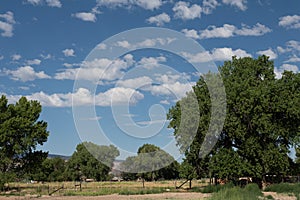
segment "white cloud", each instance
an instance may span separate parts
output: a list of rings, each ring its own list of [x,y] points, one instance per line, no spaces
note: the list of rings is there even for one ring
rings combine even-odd
[[[209,26],[207,29],[200,31],[200,38],[204,39],[205,38],[225,38],[232,37],[234,34],[235,29],[236,31],[236,27],[232,25],[226,24],[224,24],[223,27]]]
[[[189,37],[194,39],[198,39],[201,37],[199,36],[197,31],[193,29],[189,30],[187,29],[183,29],[182,32],[186,35],[184,36]]]
[[[47,55],[41,54],[40,53],[40,57],[44,59],[45,60],[53,58],[52,57],[52,55],[50,54],[45,54]]]
[[[62,6],[61,2],[59,1],[61,0],[27,0],[27,3],[31,4],[35,6],[39,5],[43,5],[45,4],[50,7],[54,7],[61,8]]]
[[[270,47],[269,49],[261,51],[258,51],[257,54],[261,55],[265,55],[269,57],[270,60],[273,60],[277,58],[278,56]]]
[[[37,59],[32,59],[34,60],[29,60],[27,61],[27,65],[40,65],[41,64],[41,60]]]
[[[11,56],[11,57],[13,61],[17,61],[21,59],[23,57],[19,54],[15,54]]]
[[[300,27],[300,15],[287,15],[289,16],[280,17],[279,20],[279,26],[286,27],[284,28],[299,29]]]
[[[91,61],[85,61],[78,65],[82,68],[66,69],[62,72],[56,73],[55,78],[55,79],[62,80],[68,79],[71,80],[87,80],[97,82],[98,80],[103,81],[110,81],[115,80],[121,78],[124,74],[124,70],[128,68],[133,62],[130,58],[130,56],[125,56],[124,59],[118,59],[113,61],[108,59],[103,58],[101,59],[95,59]]]
[[[235,31],[235,32],[237,35],[248,36],[259,36],[263,35],[272,31],[272,30],[264,25],[263,25],[259,23],[258,23],[252,27],[247,26],[243,24],[241,29]]]
[[[65,56],[68,57],[75,56],[75,51],[72,49],[66,49],[62,51]]]
[[[212,52],[206,51],[196,54],[191,54],[186,52],[182,52],[182,55],[187,58],[190,62],[195,63],[201,63],[213,61],[220,61],[231,60],[232,58],[232,56],[236,56],[240,58],[245,57],[252,57],[251,54],[249,54],[245,51],[241,49],[238,49],[234,50],[231,48],[223,47],[225,48],[216,48],[211,51]]]
[[[177,2],[173,8],[175,18],[179,18],[185,20],[193,19],[202,17],[201,16],[201,13],[202,9],[199,5],[195,4],[194,4],[190,6],[190,3],[188,2],[181,1]]]
[[[116,7],[125,7],[129,8],[133,6],[138,6],[145,9],[150,10],[158,9],[163,3],[163,1],[161,0],[97,0],[97,2],[99,6]]]
[[[177,39],[175,38],[154,38],[152,39],[146,39],[142,41],[135,44],[132,44],[125,40],[119,41],[118,41],[114,44],[115,46],[124,48],[129,49],[141,48],[152,47],[161,45],[163,46],[171,43]]]
[[[137,89],[145,86],[150,85],[154,82],[153,81],[150,77],[145,76],[141,76],[143,77],[139,77],[130,79],[123,80],[119,80],[116,85],[120,87],[127,88]]]
[[[299,72],[299,68],[295,65],[288,64],[284,64],[278,68],[274,68],[274,72],[276,76],[277,79],[280,79],[281,78],[284,71],[291,71],[295,73]]]
[[[79,88],[76,92],[72,93],[57,93],[49,95],[41,91],[40,92],[25,96],[30,100],[36,100],[40,101],[43,106],[52,107],[61,107],[82,106],[88,105],[103,106],[110,106],[113,101],[113,105],[132,104],[136,104],[140,100],[144,98],[144,95],[137,91],[129,88],[113,88],[105,92],[96,94],[96,95],[92,94],[88,89],[84,88]],[[6,95],[10,102],[16,102],[22,95]]]
[[[285,63],[289,63],[300,62],[300,57],[299,57],[296,55],[292,55],[289,59],[285,61]]]
[[[212,9],[213,10],[220,4],[216,1],[218,0],[204,0],[202,6],[202,12],[205,14],[210,14],[212,13]]]
[[[62,7],[62,5],[60,1],[61,0],[46,0],[47,5],[51,7],[55,7],[60,8]]]
[[[145,9],[150,10],[158,9],[163,3],[162,0],[134,0],[136,1],[131,1],[133,2],[137,5]]]
[[[160,63],[162,62],[166,62],[166,58],[162,56],[158,56],[160,57],[143,57],[138,63],[138,64],[143,66],[144,67],[149,69],[150,68],[156,67],[159,66]]]
[[[271,32],[271,29],[259,23],[258,23],[252,27],[242,24],[242,28],[240,29],[239,29],[233,25],[228,24],[224,24],[222,27],[210,26],[207,29],[200,31],[200,35],[198,36],[202,39],[207,38],[227,38],[235,36],[260,36],[265,34]]]
[[[169,23],[170,21],[171,20],[169,15],[165,13],[160,14],[155,16],[153,16],[147,19],[148,23],[152,24],[156,24],[158,26],[162,26],[166,23]]]
[[[42,0],[27,0],[28,3],[34,5],[38,5],[42,3]]]
[[[2,55],[0,55],[0,60],[3,60],[4,58],[4,56]]]
[[[4,14],[0,14],[0,31],[2,31],[1,35],[4,37],[12,37],[13,35],[13,29],[14,29],[13,25],[16,23],[14,19],[14,13],[9,11]],[[2,20],[3,18],[3,22]]]
[[[284,47],[278,46],[277,49],[279,53],[295,52],[298,52],[296,53],[300,52],[300,42],[298,41],[292,40],[285,43],[286,47]]]
[[[97,19],[96,15],[94,14],[96,13],[88,12],[81,12],[73,14],[73,16],[84,21],[86,21],[95,22]]]
[[[98,45],[97,44],[96,48],[102,50],[106,50],[107,49],[107,45],[103,43],[102,43]]]
[[[247,8],[246,3],[247,5],[247,0],[222,0],[223,3],[229,5],[234,6],[238,8],[243,11],[245,11]]]
[[[176,100],[180,99],[186,95],[186,91],[187,92],[192,90],[192,86],[196,83],[182,83],[178,81],[174,83],[165,83],[158,85],[153,85],[144,89],[144,90],[149,91],[150,91],[152,95],[161,96],[174,96],[177,98],[175,98]]]
[[[21,67],[16,70],[7,70],[3,71],[8,75],[11,75],[11,79],[24,82],[36,80],[34,79],[47,79],[52,78],[46,74],[45,73],[44,71],[36,72],[35,71],[31,66],[23,66],[25,67]]]

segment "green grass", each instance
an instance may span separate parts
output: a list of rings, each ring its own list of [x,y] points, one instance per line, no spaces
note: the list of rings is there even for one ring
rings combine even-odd
[[[226,187],[228,188],[225,187],[219,190],[218,192],[214,193],[210,199],[211,200],[222,200],[226,199],[235,200],[254,200],[258,199],[263,196],[262,192],[256,184],[250,184],[245,187],[246,188],[234,187],[230,187],[232,188]]]
[[[134,190],[130,189],[126,189],[119,192],[119,195],[138,195],[151,194],[155,194],[164,193],[166,190],[163,188],[143,188],[145,189],[140,189]]]
[[[281,193],[290,194],[294,194],[292,195],[296,196],[297,200],[300,200],[300,183],[296,184],[282,183],[278,184],[274,184],[269,186],[264,190],[267,191]]]
[[[224,185],[209,185],[203,188],[201,192],[204,193],[215,193],[223,189],[228,188],[233,188],[234,186],[234,184],[232,183],[228,183]]]

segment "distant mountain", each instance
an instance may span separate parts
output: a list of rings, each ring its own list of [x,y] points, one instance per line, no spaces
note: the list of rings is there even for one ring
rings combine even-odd
[[[58,155],[54,154],[48,154],[48,158],[57,158],[57,157],[62,159],[65,160],[69,160],[71,156]]]

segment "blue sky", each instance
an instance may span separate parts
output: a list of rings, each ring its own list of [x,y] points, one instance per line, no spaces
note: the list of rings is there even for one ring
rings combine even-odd
[[[172,130],[168,129],[165,114],[172,105],[187,92],[205,70],[211,70],[233,56],[241,57],[250,56],[254,58],[262,54],[268,55],[274,62],[276,67],[275,72],[278,79],[285,69],[297,72],[300,60],[300,1],[296,0],[279,1],[275,0],[215,0],[193,1],[158,0],[90,0],[86,1],[72,0],[2,0],[0,6],[0,93],[6,95],[12,104],[21,96],[39,100],[43,106],[42,119],[48,122],[49,140],[40,148],[54,154],[72,155],[77,144],[84,140],[89,140],[101,144],[115,144],[130,155],[137,151],[138,147],[145,143],[154,143],[177,156]],[[184,36],[189,38],[188,42],[195,41],[204,48],[200,51],[182,50],[177,54],[167,49],[180,47],[188,49],[185,43],[179,44],[177,39]],[[143,32],[124,32],[145,27],[157,27],[158,34],[153,36],[150,29],[137,29]],[[194,63],[202,66],[201,70],[193,68]],[[179,32],[173,35],[164,28]]]

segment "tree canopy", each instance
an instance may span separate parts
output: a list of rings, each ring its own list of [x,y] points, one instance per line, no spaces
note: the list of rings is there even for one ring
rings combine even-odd
[[[179,173],[179,165],[177,161],[169,154],[158,147],[152,144],[145,144],[138,149],[137,156],[128,157],[121,165],[121,169],[126,173],[122,173],[125,178],[134,179],[138,177],[146,178],[144,179],[148,180],[169,179],[173,179],[178,177]]]
[[[181,114],[181,101],[190,97],[188,96],[196,95],[198,101],[199,113],[198,117],[199,121],[195,121],[191,116],[184,120],[190,122],[191,126],[196,126],[192,123],[197,123],[198,128],[193,141],[189,148],[185,151],[186,161],[197,169],[201,169],[205,168],[206,163],[200,162],[208,158],[209,166],[209,171],[215,176],[222,178],[235,178],[241,176],[251,176],[263,179],[266,174],[284,174],[288,172],[290,163],[290,159],[288,155],[291,147],[298,144],[300,131],[300,75],[285,71],[281,79],[276,79],[274,72],[274,63],[265,56],[261,56],[256,59],[248,57],[239,59],[233,56],[232,61],[225,62],[224,65],[219,67],[219,71],[224,83],[226,94],[226,117],[224,125],[222,129],[219,133],[210,137],[210,141],[217,140],[216,144],[210,152],[203,158],[200,153],[203,149],[204,140],[207,135],[210,124],[212,105],[210,97],[214,95],[214,91],[208,89],[206,82],[208,76],[213,77],[214,73],[209,73],[200,77],[193,89],[188,95],[169,110],[168,117],[170,123],[169,127],[173,128],[175,137],[181,136],[177,142],[180,147],[184,146],[187,137],[182,137],[183,134],[179,131]],[[217,92],[220,87],[214,88]],[[223,112],[220,107],[218,112]]]
[[[109,173],[115,159],[119,154],[118,149],[112,145],[108,146],[102,146],[94,144],[90,142],[84,142],[77,145],[76,150],[71,157],[68,162],[66,172],[69,180],[83,180],[86,178],[90,178],[99,181],[109,180]]]
[[[8,100],[5,96],[1,96],[0,101],[0,174],[16,173],[19,174],[30,174],[36,167],[40,165],[47,156],[47,152],[37,151],[36,149],[37,145],[41,145],[46,142],[49,134],[47,130],[47,123],[39,119],[42,107],[38,101],[28,101],[25,97],[21,97],[15,104],[8,104]]]

